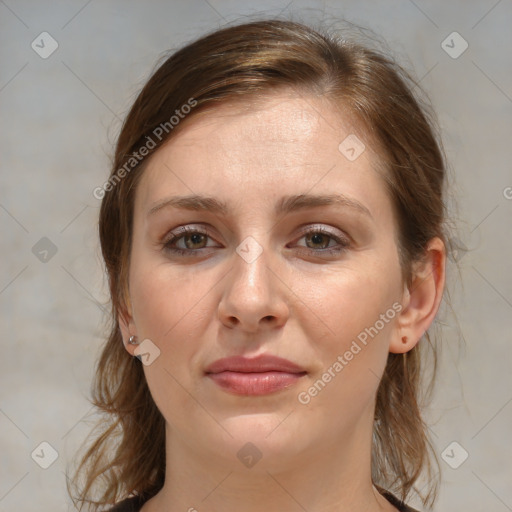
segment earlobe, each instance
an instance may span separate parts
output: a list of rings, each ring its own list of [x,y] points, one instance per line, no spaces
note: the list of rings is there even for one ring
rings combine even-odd
[[[446,254],[444,242],[440,238],[436,237],[429,241],[423,259],[414,266],[411,284],[404,292],[403,303],[404,307],[397,320],[396,331],[390,344],[389,351],[393,353],[404,353],[410,351],[420,340],[432,323],[439,308],[443,293],[445,281],[445,264]]]

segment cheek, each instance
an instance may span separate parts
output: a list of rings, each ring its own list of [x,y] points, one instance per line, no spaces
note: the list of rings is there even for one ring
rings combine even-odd
[[[386,335],[395,316],[392,305],[400,296],[400,275],[398,265],[385,268],[368,260],[362,264],[348,265],[341,270],[326,272],[313,278],[298,278],[294,281],[301,284],[294,288],[294,292],[301,300],[296,303],[302,310],[302,318],[308,318],[303,325],[310,330],[308,338],[312,340],[324,340],[319,348],[329,347],[333,350],[343,350],[344,346],[378,321],[378,329]],[[388,312],[384,326],[379,319]]]
[[[151,394],[160,411],[164,412],[166,419],[172,423],[179,422],[171,412],[188,410],[191,406],[190,393],[195,394],[197,363],[195,359],[200,352],[206,318],[205,306],[212,283],[197,278],[193,279],[184,273],[178,274],[170,270],[169,266],[164,263],[154,264],[148,261],[147,265],[136,266],[137,259],[134,259],[134,271],[131,285],[133,313],[140,339],[149,338],[160,350],[159,357],[150,365],[144,367],[144,371]]]
[[[172,269],[170,265],[146,254],[140,254],[133,257],[130,289],[133,299],[133,316],[141,335],[163,341],[169,335],[179,327],[193,306],[207,290],[207,285],[200,279],[187,272],[179,272]]]
[[[309,410],[329,408],[333,404],[342,404],[345,411],[357,416],[364,408],[371,405],[387,360],[390,341],[399,310],[400,271],[398,263],[385,266],[379,263],[372,265],[368,261],[366,265],[351,268],[324,278],[321,286],[313,287],[311,282],[303,282],[304,293],[309,289],[306,303],[321,321],[315,318],[315,314],[309,313],[310,322],[305,322],[302,327],[308,330],[307,336],[318,360],[322,362],[322,366],[302,390],[307,395],[302,395],[302,403],[309,402]]]
[[[205,332],[215,312],[212,308],[211,297],[215,292],[213,286],[220,278],[204,274],[203,279],[198,272],[180,271],[164,262],[143,261],[144,256],[140,257],[136,256],[133,261],[133,272],[131,285],[133,316],[141,339],[149,338],[159,347],[161,357],[155,363],[155,368],[163,366],[181,379],[191,380],[188,373],[198,367],[195,359],[199,353],[204,339],[208,338]]]

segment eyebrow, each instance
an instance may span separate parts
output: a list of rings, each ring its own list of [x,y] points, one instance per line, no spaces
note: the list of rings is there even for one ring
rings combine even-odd
[[[297,195],[290,195],[282,197],[275,205],[274,213],[276,216],[310,208],[324,206],[338,206],[347,207],[367,216],[373,218],[368,208],[356,200],[341,194],[322,195],[301,194]],[[207,211],[223,215],[227,215],[229,211],[228,205],[224,202],[212,197],[193,194],[185,196],[176,196],[164,199],[150,208],[147,215],[149,216],[153,215],[164,208],[171,207],[193,211]]]

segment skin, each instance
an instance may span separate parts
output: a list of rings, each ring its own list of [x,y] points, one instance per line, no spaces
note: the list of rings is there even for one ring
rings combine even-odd
[[[375,396],[389,352],[402,353],[414,347],[434,319],[443,291],[445,251],[441,239],[430,240],[424,264],[417,266],[410,291],[402,281],[396,241],[396,219],[381,176],[374,170],[378,155],[358,131],[367,148],[355,161],[349,161],[337,147],[357,126],[325,100],[282,92],[269,95],[249,109],[230,103],[187,122],[187,126],[152,156],[136,191],[129,283],[129,300],[120,323],[127,352],[133,355],[136,346],[126,344],[130,335],[151,340],[161,353],[144,371],[153,397],[166,422],[167,477],[163,489],[143,506],[142,512],[209,511],[264,511],[366,512],[396,509],[372,487],[370,459]],[[226,392],[204,375],[205,367],[220,358],[240,354],[250,357],[263,353],[277,355],[301,365],[308,373],[291,387],[265,396],[239,396]],[[403,307],[308,404],[299,403],[298,394],[308,390],[366,328],[371,326],[397,302]],[[274,217],[274,204],[285,194],[342,194],[365,206],[370,216],[347,206],[319,206]],[[172,196],[193,194],[212,196],[229,204],[227,214],[166,208],[148,216],[151,207]],[[189,250],[190,256],[175,255],[164,248],[166,237],[182,225],[209,230],[209,237],[182,238],[173,245]],[[313,230],[320,226],[351,242],[341,253],[325,254],[325,248],[338,246],[330,236],[306,237],[299,226]],[[250,264],[235,251],[249,235],[255,239],[263,252]],[[236,454],[248,441],[263,455],[251,469],[242,464]]]

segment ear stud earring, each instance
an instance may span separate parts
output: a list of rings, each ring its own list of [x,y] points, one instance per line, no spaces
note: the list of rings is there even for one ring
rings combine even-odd
[[[137,345],[141,342],[138,341],[136,336],[133,335],[129,337],[128,343],[133,345]]]

